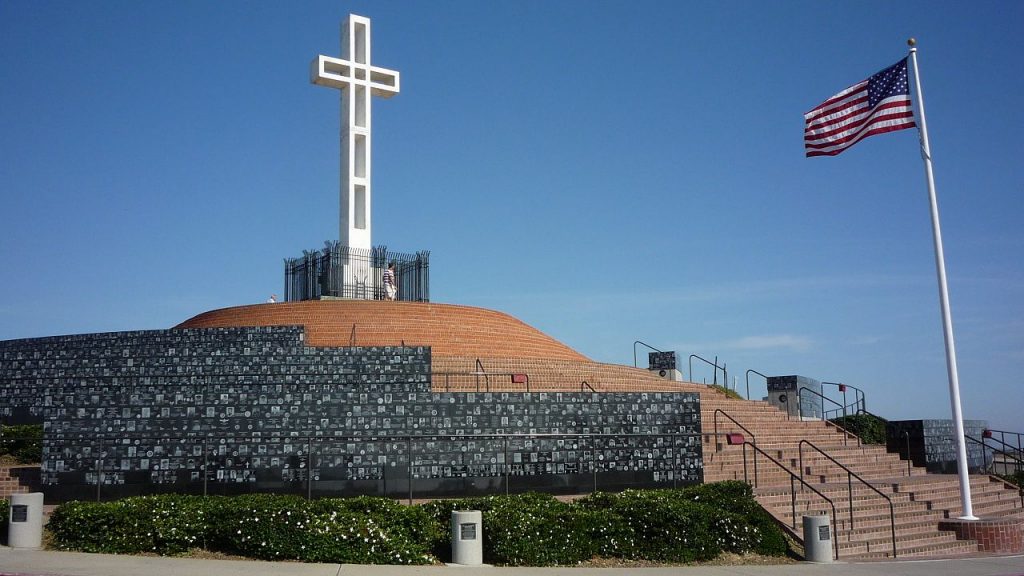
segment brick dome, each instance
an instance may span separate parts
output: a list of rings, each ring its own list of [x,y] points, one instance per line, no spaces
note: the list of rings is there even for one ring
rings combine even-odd
[[[588,361],[586,357],[538,330],[504,313],[468,306],[430,303],[350,300],[321,300],[231,307],[202,313],[178,325],[175,329],[246,326],[300,325],[305,327],[307,344],[311,346],[338,347],[344,346],[429,345],[435,357],[506,358]]]
[[[433,386],[436,391],[523,390],[523,384],[509,381],[509,374],[527,374],[529,382],[525,389],[537,391],[672,391],[687,390],[704,392],[707,388],[685,383],[665,381],[645,369],[595,362],[538,330],[507,314],[487,309],[451,304],[349,300],[323,300],[231,307],[202,313],[179,324],[175,329],[253,326],[304,326],[306,345],[328,347],[406,345],[427,345],[431,347]],[[481,368],[489,377],[478,377]]]

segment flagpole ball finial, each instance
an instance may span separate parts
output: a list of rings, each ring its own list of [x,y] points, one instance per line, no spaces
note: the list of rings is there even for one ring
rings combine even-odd
[[[913,48],[914,47],[916,46],[916,39],[914,38],[909,38],[907,41],[908,46]]]

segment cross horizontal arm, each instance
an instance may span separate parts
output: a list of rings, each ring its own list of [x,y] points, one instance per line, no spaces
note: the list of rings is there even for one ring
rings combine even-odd
[[[355,64],[348,60],[321,55],[311,62],[310,79],[311,83],[334,88],[343,89],[353,84],[360,84],[367,85],[374,96],[389,98],[400,92],[400,76],[397,71],[373,66],[367,67],[363,65]]]

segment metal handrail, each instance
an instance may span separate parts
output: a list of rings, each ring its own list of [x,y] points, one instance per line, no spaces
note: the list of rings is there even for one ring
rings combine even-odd
[[[690,379],[693,380],[692,359],[696,358],[715,368],[714,375],[716,384],[717,382],[717,370],[722,369],[724,376],[724,380],[727,387],[728,381],[728,375],[724,366],[717,366],[717,356],[714,363],[696,354],[691,354],[688,359],[688,368],[690,372]]]
[[[1020,467],[1024,466],[1024,459],[1015,455],[1004,452],[1001,452],[1001,455],[1017,462],[1015,469],[1020,469]],[[982,445],[983,451],[989,448],[984,437],[980,440],[965,434],[964,437],[968,440]],[[1000,440],[992,438],[992,440],[1005,446],[1010,446],[1012,449],[1012,445],[1008,445]]]
[[[476,377],[477,390],[479,391],[479,375],[483,373],[485,380],[485,385],[487,390],[489,391],[489,378],[479,358],[477,358],[475,362],[478,373]]]
[[[865,408],[866,404],[864,391],[857,387],[849,384],[828,382],[821,382],[822,385],[833,385],[843,389],[844,399],[843,403],[846,404],[845,395],[845,388],[851,388],[856,391],[854,404],[859,408]]]
[[[592,392],[596,392],[596,391],[586,380],[582,380],[584,381],[581,381],[581,387],[580,391],[583,392],[585,387],[586,388],[588,389]]]
[[[714,434],[714,439],[716,450],[716,452],[720,451],[719,447],[718,418],[718,414],[720,413],[742,429],[754,440],[754,444],[756,447],[756,436],[738,421],[730,415],[721,409],[715,409],[713,414]],[[754,463],[755,471],[755,480],[756,478],[756,459]]]
[[[803,464],[803,454],[802,449],[805,444],[809,446],[825,457],[833,463],[847,472],[848,476],[849,516],[850,530],[854,530],[853,511],[852,484],[852,478],[856,478],[862,483],[880,495],[888,501],[890,509],[891,530],[892,540],[893,558],[897,558],[897,552],[895,522],[894,505],[891,498],[883,493],[861,477],[855,473],[848,467],[837,460],[820,448],[811,442],[802,438],[798,444],[798,452],[800,468],[800,475],[802,479],[805,471]]]
[[[355,347],[356,345],[356,323],[353,323],[351,332],[350,337],[350,342],[349,346],[351,347]]]
[[[485,380],[484,392],[490,392],[489,376],[508,376],[513,379],[517,376],[525,376],[526,392],[530,392],[529,374],[521,372],[495,372],[471,371],[469,372],[431,372],[431,380],[435,376],[444,376],[444,382],[445,392],[450,392],[450,377],[455,376],[471,376],[476,377],[476,392],[481,392],[479,379],[482,375]]]
[[[637,363],[636,348],[636,344],[640,344],[656,352],[662,353],[665,351],[660,350],[641,341],[636,340],[633,345],[634,367],[638,367]]]
[[[833,404],[840,405],[836,402],[826,397],[822,394],[812,389],[800,386],[797,392],[798,414],[800,418],[803,418],[802,409],[801,392],[805,390],[819,396],[822,400],[821,404],[822,412],[822,420],[828,426],[832,426],[838,429],[843,435],[844,445],[848,445],[848,438],[851,436],[857,439],[858,446],[862,445],[861,438],[849,431],[844,427],[832,422],[825,418],[824,401],[827,400]]]
[[[912,476],[912,462],[910,444],[910,438],[909,431],[903,430],[901,434],[905,437],[906,442],[907,464],[907,473],[908,477]]]
[[[1016,488],[1021,499],[1021,506],[1024,510],[1024,487],[1020,487],[1000,477],[990,474],[990,476],[997,478],[1005,484],[1012,487]],[[983,448],[983,459],[984,457],[984,451],[987,447],[983,439],[979,440],[965,434],[964,438],[971,441],[982,444]],[[1023,461],[1015,456],[1003,454],[1004,456],[1008,456],[1012,459],[1018,461],[1018,466],[1014,468],[1019,469],[1019,465],[1024,465],[1024,461]]]
[[[1005,439],[1007,435],[1015,436],[1017,441],[1016,448],[1016,454],[1024,454],[1024,443],[1022,443],[1022,439],[1024,439],[1024,433],[989,429],[988,431],[992,433],[1000,433],[1000,443],[1007,446],[1013,447],[1013,445],[1005,442]]]
[[[824,401],[827,400],[831,403],[841,408],[843,407],[841,404],[825,396],[821,393],[813,389],[802,386],[797,389],[798,400],[801,395],[802,391],[806,390],[817,396],[821,399],[821,408],[822,416],[824,419]],[[802,402],[798,402],[798,414],[803,418],[802,409]]]
[[[747,391],[746,399],[750,401],[749,378],[750,373],[754,373],[759,375],[766,379],[766,382],[769,377],[767,375],[763,374],[756,370],[748,369],[745,374],[746,380],[746,393]]]
[[[757,454],[760,453],[770,461],[790,475],[790,484],[792,519],[792,524],[794,531],[796,528],[796,489],[794,480],[799,480],[802,485],[808,488],[828,503],[832,509],[831,524],[835,558],[839,559],[838,538],[836,533],[837,521],[837,514],[835,505],[833,501],[787,468],[766,452],[750,442],[744,442],[743,447],[744,482],[749,484],[747,469],[746,446],[750,445],[754,451],[753,459],[754,469],[754,485],[755,489],[758,483],[757,472]]]

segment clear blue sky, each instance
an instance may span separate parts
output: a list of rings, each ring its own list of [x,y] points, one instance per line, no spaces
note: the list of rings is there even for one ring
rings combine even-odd
[[[432,300],[487,307],[511,313],[599,361],[632,364],[634,340],[726,362],[743,390],[746,369],[846,382],[866,390],[869,409],[890,419],[951,417],[924,172],[913,130],[870,138],[836,158],[803,158],[801,114],[836,92],[906,56],[906,38],[917,36],[945,242],[965,417],[1024,432],[1024,191],[1021,96],[1024,92],[1024,2],[774,2],[578,1],[176,2],[0,0],[0,339],[168,327],[205,310],[258,302],[283,289],[282,260],[337,237],[339,93],[308,83],[308,64],[318,54],[339,55],[339,25],[350,11],[373,18],[373,63],[401,72],[401,95],[374,103],[374,241],[402,251],[432,250]],[[754,377],[752,394],[764,395],[764,383]],[[695,371],[694,380],[711,379],[711,370]]]

